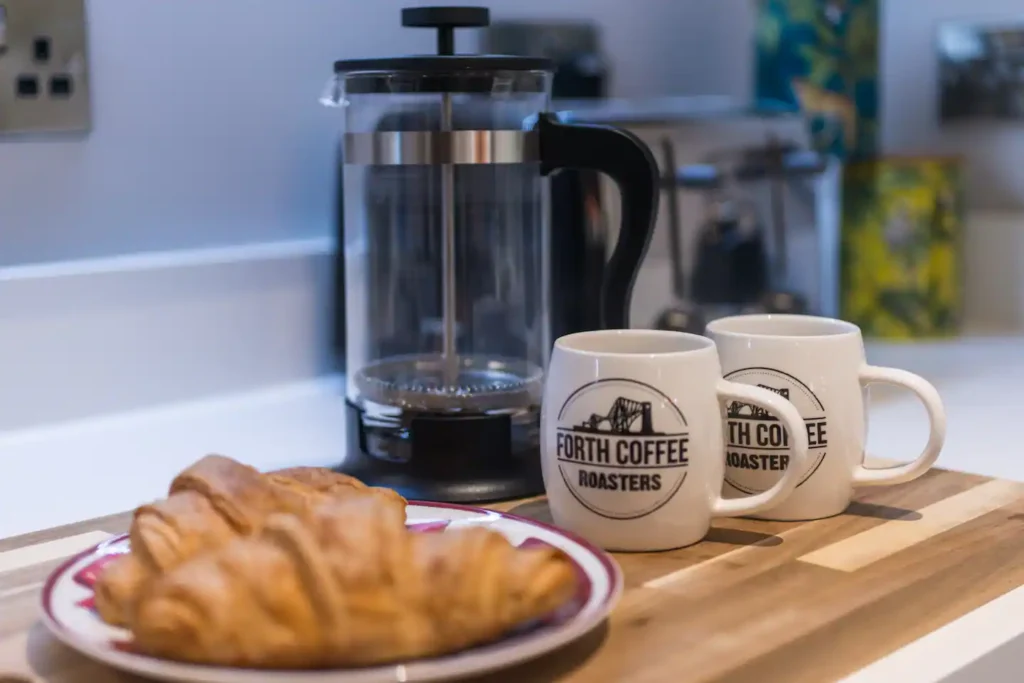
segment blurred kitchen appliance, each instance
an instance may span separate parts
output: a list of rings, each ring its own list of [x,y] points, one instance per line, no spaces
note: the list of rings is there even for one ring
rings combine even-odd
[[[341,168],[343,277],[349,449],[341,468],[370,484],[393,487],[410,498],[472,502],[514,498],[543,492],[539,456],[539,415],[543,375],[556,327],[550,304],[550,275],[558,270],[550,240],[547,175],[564,168],[589,169],[619,186],[623,210],[615,248],[600,278],[577,281],[574,294],[597,305],[600,326],[625,327],[632,287],[653,229],[658,204],[657,165],[649,150],[630,133],[607,126],[580,126],[561,122],[547,111],[553,64],[547,58],[454,53],[454,28],[486,26],[489,11],[474,7],[423,7],[402,10],[403,26],[437,29],[437,55],[338,61],[324,102],[342,108],[345,120]]]
[[[753,307],[767,289],[768,259],[762,222],[754,204],[739,194],[735,174],[727,171],[718,172],[721,179],[716,185],[708,187],[704,177],[696,187],[689,180],[690,167],[684,167],[677,172],[677,186],[706,193],[704,218],[697,235],[691,279],[695,303],[701,307],[705,317],[714,316],[714,309],[721,308],[722,314],[739,312],[743,308]]]
[[[543,57],[551,60],[555,70],[552,86],[552,97],[562,99],[604,98],[607,94],[608,66],[601,47],[599,31],[594,24],[582,22],[538,22],[505,20],[494,23],[485,30],[482,44],[484,51],[491,53],[537,57]]]
[[[734,171],[741,184],[767,183],[770,235],[773,246],[769,285],[758,299],[758,308],[767,313],[802,314],[807,313],[807,298],[802,292],[787,290],[789,282],[789,253],[787,238],[790,230],[787,206],[792,200],[792,196],[828,170],[828,159],[825,155],[812,150],[801,149],[792,142],[782,142],[770,134],[764,144],[739,149],[739,160]]]
[[[634,327],[668,327],[691,324],[676,314],[682,306],[696,318],[708,320],[742,311],[775,310],[803,310],[822,315],[839,315],[840,161],[812,152],[810,127],[805,117],[762,102],[744,106],[724,97],[685,97],[648,100],[556,103],[562,121],[616,125],[630,130],[653,148],[664,150],[669,143],[674,154],[660,154],[663,193],[676,193],[664,198],[652,245],[635,287],[630,324]],[[553,197],[557,204],[599,206],[598,212],[576,212],[591,223],[573,230],[604,235],[594,240],[610,244],[619,210],[615,196],[607,191],[602,180],[591,192]],[[680,279],[688,291],[680,294]]]
[[[682,230],[680,224],[679,207],[678,176],[675,149],[671,137],[666,136],[662,141],[663,166],[665,170],[661,175],[661,190],[664,194],[666,201],[662,206],[667,218],[667,223],[670,253],[672,293],[675,301],[659,315],[655,326],[660,329],[697,334],[703,334],[706,323],[702,307],[692,300],[688,280],[684,271],[682,241]],[[718,180],[714,177],[709,179],[713,185]],[[694,182],[702,180],[695,177]]]
[[[717,207],[699,236],[693,286],[698,304],[726,306],[722,314],[762,312],[800,314],[807,312],[807,299],[802,293],[786,289],[789,277],[787,235],[789,228],[787,205],[790,199],[789,185],[801,181],[812,181],[828,169],[828,157],[810,150],[802,150],[792,143],[783,143],[770,134],[764,143],[732,149],[715,150],[706,158],[707,163],[678,168],[674,176],[678,187],[700,192],[710,192],[716,205],[732,208],[726,212]],[[764,216],[750,196],[751,184],[766,184],[768,216]],[[772,244],[770,253],[765,243],[769,238]]]

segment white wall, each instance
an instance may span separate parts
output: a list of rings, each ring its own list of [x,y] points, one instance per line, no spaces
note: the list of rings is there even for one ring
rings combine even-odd
[[[332,147],[336,113],[317,104],[335,58],[428,52],[434,47],[431,32],[400,28],[400,7],[412,4],[433,4],[425,0],[304,0],[270,3],[247,0],[89,0],[95,127],[84,141],[38,142],[0,142],[0,265],[145,251],[327,235],[332,215]],[[602,25],[610,51],[617,57],[614,93],[629,96],[714,89],[718,79],[702,66],[705,59],[732,74],[748,60],[729,49],[730,12],[746,5],[745,0],[681,3],[676,0],[645,0],[636,4],[614,0],[496,0],[489,3],[494,17],[592,17]],[[459,49],[472,49],[472,36]]]
[[[222,245],[328,235],[332,212],[334,113],[315,102],[336,58],[431,51],[430,32],[400,28],[399,8],[407,4],[430,4],[430,0],[304,0],[257,4],[250,0],[89,0],[96,129],[84,141],[0,142],[0,266],[150,250]],[[491,0],[492,16],[562,18],[588,15],[600,24],[614,67],[613,94],[621,96],[710,93],[745,97],[750,91],[754,0]],[[1024,6],[1015,0],[886,0],[884,13],[883,144],[889,153],[968,152],[971,175],[971,197],[977,207],[1024,208],[1024,123],[941,128],[936,124],[933,38],[938,21],[951,18],[1024,18]],[[471,50],[471,38],[460,45]]]
[[[431,35],[398,26],[399,0],[300,0],[290,3],[257,3],[250,0],[91,0],[95,131],[82,142],[0,142],[0,378],[0,431],[313,378],[331,370],[326,331],[330,292],[330,229],[332,213],[334,113],[316,104],[334,58],[431,50]],[[752,0],[493,0],[494,16],[562,18],[587,13],[600,23],[614,66],[613,95],[712,93],[744,97],[750,90]],[[946,0],[889,0],[886,16],[885,142],[893,149],[925,148],[944,135],[933,126],[929,80],[931,29],[940,13],[954,13]],[[968,253],[970,307],[993,320],[1024,324],[1024,250],[1017,215],[1003,215],[993,222],[971,223]],[[151,250],[230,245],[277,239],[292,242],[41,267],[3,266]],[[975,166],[985,169],[982,151],[1018,146],[1016,128],[978,132]],[[994,13],[997,0],[973,0],[973,5]]]
[[[939,153],[965,154],[968,166],[968,194],[974,206],[989,209],[1024,209],[1024,167],[1020,160],[1024,154],[1024,123],[1000,123],[990,122],[940,126],[937,115],[937,65],[934,48],[938,25],[943,21],[954,20],[1021,22],[1024,18],[1024,4],[1017,0],[887,0],[884,5],[884,30],[883,144],[889,153],[916,154]]]

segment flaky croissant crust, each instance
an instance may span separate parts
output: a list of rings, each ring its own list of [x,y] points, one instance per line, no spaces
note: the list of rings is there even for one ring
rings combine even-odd
[[[155,579],[139,602],[131,626],[138,648],[152,655],[197,663],[266,668],[313,668],[375,664],[445,654],[500,637],[516,626],[551,613],[570,598],[577,582],[570,560],[554,548],[517,549],[499,532],[481,527],[465,527],[431,535],[408,532],[401,511],[365,497],[323,505],[305,519],[286,514],[272,516],[257,536],[238,539],[194,559]]]
[[[222,546],[235,538],[255,533],[272,513],[288,513],[303,516],[320,504],[333,498],[348,496],[369,496],[380,499],[383,506],[391,506],[404,515],[405,500],[393,491],[368,487],[356,479],[320,468],[292,468],[266,474],[224,456],[210,454],[179,474],[172,482],[167,498],[140,507],[135,511],[129,534],[131,552],[108,565],[99,577],[95,587],[97,611],[108,624],[123,626],[128,623],[135,599],[150,579],[205,551]]]

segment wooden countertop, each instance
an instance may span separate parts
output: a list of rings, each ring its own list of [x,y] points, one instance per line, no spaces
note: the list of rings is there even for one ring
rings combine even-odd
[[[521,681],[665,683],[822,683],[842,678],[1024,583],[1024,484],[937,469],[916,481],[893,488],[865,490],[843,516],[799,524],[720,519],[704,543],[663,554],[617,554],[626,578],[626,593],[607,624],[574,645],[525,665],[480,680],[514,683]],[[56,643],[37,621],[37,604],[43,579],[67,556],[96,543],[105,535],[125,532],[130,516],[126,513],[0,541],[0,682],[97,683],[140,680],[95,664]],[[545,501],[538,499],[494,506],[549,522]]]

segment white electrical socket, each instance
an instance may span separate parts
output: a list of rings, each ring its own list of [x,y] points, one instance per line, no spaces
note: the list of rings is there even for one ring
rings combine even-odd
[[[0,0],[0,136],[15,134],[84,133],[91,129],[91,111],[87,33],[86,0]]]

